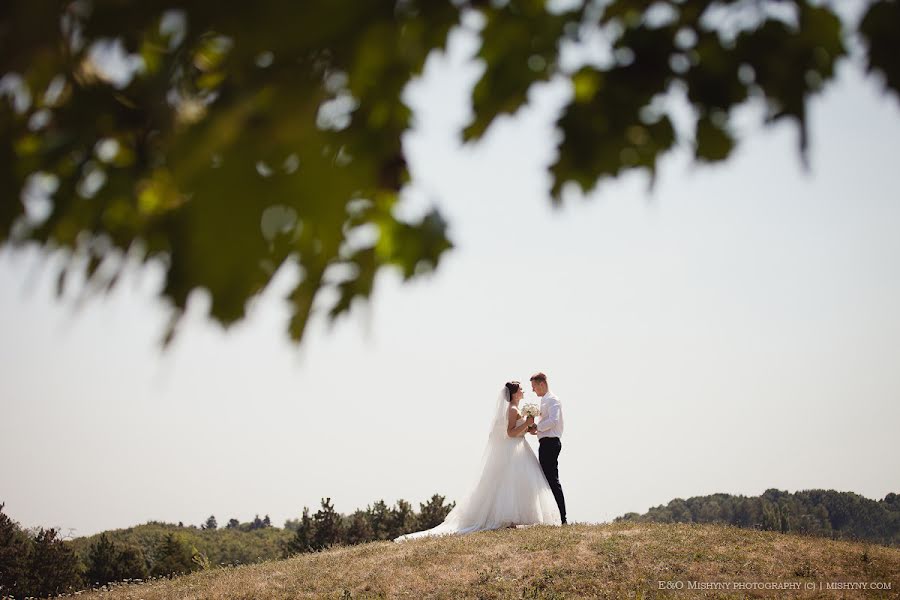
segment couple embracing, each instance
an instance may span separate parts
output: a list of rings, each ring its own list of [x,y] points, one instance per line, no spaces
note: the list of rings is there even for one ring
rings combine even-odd
[[[457,534],[522,525],[544,524],[553,525],[566,524],[565,502],[558,475],[558,457],[560,453],[563,428],[563,415],[560,401],[549,389],[546,374],[537,373],[530,378],[532,389],[540,399],[539,414],[523,415],[519,407],[525,391],[518,381],[508,381],[500,391],[482,463],[482,471],[477,483],[469,496],[454,507],[441,524],[431,529],[397,537],[395,542],[433,535]],[[536,435],[539,441],[539,460],[525,439],[525,435]]]

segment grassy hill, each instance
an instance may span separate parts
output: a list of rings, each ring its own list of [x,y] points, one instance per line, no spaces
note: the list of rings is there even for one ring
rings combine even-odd
[[[803,583],[890,582],[891,590],[861,592],[841,590],[786,591],[758,590],[703,592],[704,597],[735,598],[854,598],[888,598],[900,596],[900,549],[878,545],[713,525],[620,522],[600,525],[574,525],[563,528],[539,527],[488,532],[403,543],[379,542],[302,555],[289,559],[198,572],[187,576],[112,587],[108,590],[80,593],[79,598],[162,600],[172,598],[233,598],[238,599],[420,597],[453,598],[693,598],[702,593],[688,590],[689,582],[798,582]],[[684,589],[661,590],[659,582],[682,582]]]

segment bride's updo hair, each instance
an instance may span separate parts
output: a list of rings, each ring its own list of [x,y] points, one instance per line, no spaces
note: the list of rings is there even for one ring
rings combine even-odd
[[[519,381],[510,381],[505,384],[507,391],[507,401],[510,402],[514,394],[518,392],[521,388]]]

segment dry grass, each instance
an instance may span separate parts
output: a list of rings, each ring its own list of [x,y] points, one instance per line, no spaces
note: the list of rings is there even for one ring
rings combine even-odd
[[[574,525],[563,528],[536,527],[412,541],[405,543],[378,542],[252,565],[211,570],[169,580],[160,580],[79,594],[83,598],[151,600],[217,598],[250,599],[317,598],[684,598],[900,598],[900,549],[880,546],[711,525],[620,523],[599,525]],[[874,592],[823,590],[778,591],[766,590],[697,591],[687,589],[689,581],[710,582],[823,582],[890,582],[892,590]],[[683,590],[660,589],[660,582],[683,582]]]

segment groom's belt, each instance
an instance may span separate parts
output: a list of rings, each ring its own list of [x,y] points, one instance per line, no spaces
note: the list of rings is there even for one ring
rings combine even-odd
[[[553,436],[555,437],[548,437],[550,436],[546,437],[539,438],[539,443],[543,442],[547,440],[559,440],[559,437]]]

